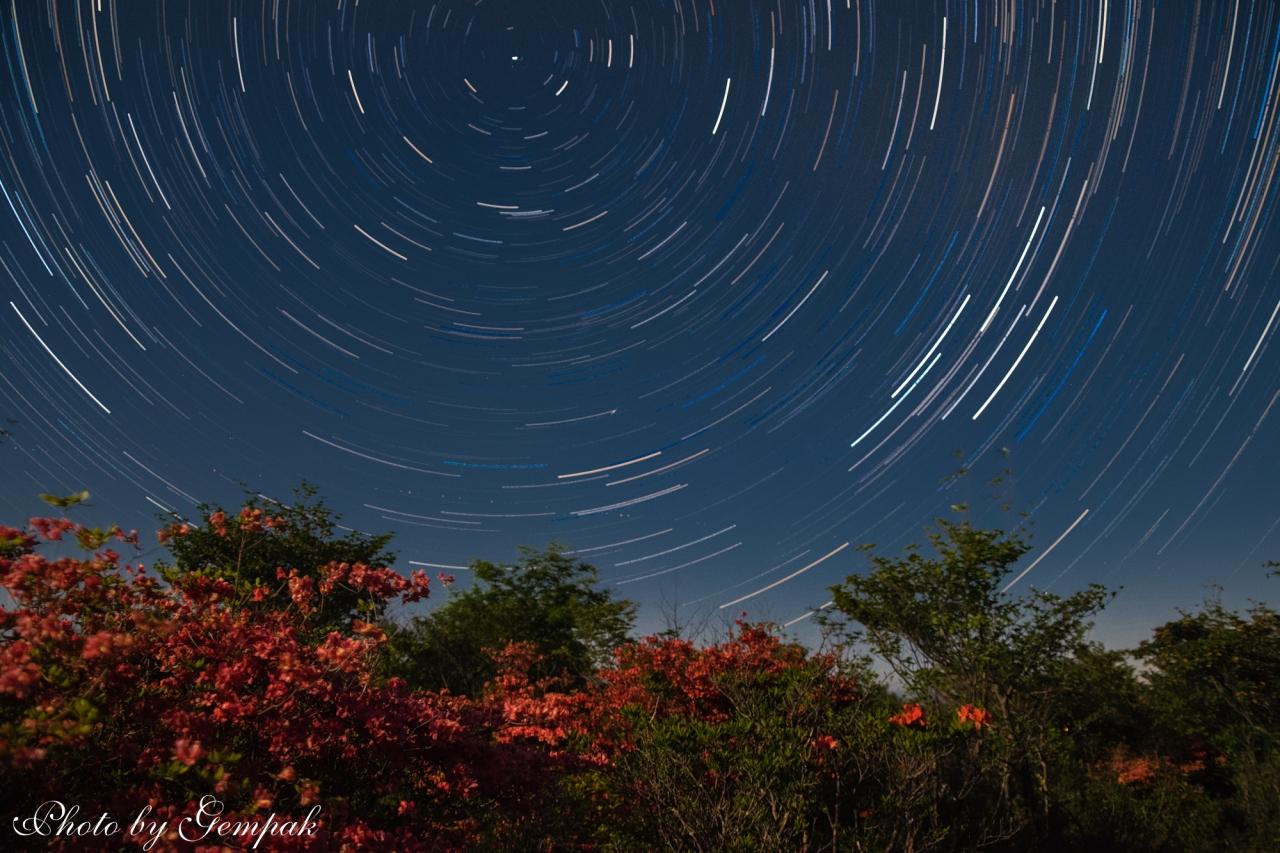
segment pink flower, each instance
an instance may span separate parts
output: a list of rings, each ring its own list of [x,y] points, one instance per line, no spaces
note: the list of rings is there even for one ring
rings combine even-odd
[[[188,766],[194,765],[203,755],[204,751],[199,740],[192,740],[185,738],[179,738],[174,742],[173,749],[174,759]]]

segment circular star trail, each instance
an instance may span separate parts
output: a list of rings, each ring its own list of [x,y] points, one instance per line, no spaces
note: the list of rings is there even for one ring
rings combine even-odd
[[[234,501],[236,480],[277,499],[305,476],[360,530],[396,529],[403,567],[507,558],[517,543],[567,542],[654,620],[663,609],[797,621],[826,601],[826,586],[861,567],[860,542],[900,548],[928,518],[966,502],[982,521],[1008,522],[993,505],[1002,499],[1031,514],[1039,549],[1018,583],[1068,587],[1092,580],[1126,584],[1131,605],[1156,608],[1207,581],[1254,583],[1257,565],[1278,551],[1277,171],[1280,164],[1280,8],[1260,0],[1165,5],[1146,0],[873,2],[869,0],[574,2],[336,0],[332,2],[8,2],[4,7],[0,107],[0,406],[16,423],[4,453],[0,492],[12,515],[31,514],[33,494],[89,488],[101,509],[143,528],[160,509],[188,515],[199,500]]]

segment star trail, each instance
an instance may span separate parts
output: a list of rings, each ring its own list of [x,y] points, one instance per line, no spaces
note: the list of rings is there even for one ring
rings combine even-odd
[[[1124,586],[1129,613],[1163,610],[1210,581],[1261,590],[1259,564],[1280,554],[1279,352],[1280,5],[1264,0],[920,0],[385,1],[381,0],[4,0],[0,99],[0,414],[16,421],[0,462],[0,499],[14,517],[35,514],[34,494],[91,489],[96,510],[145,530],[159,511],[189,515],[199,500],[235,502],[239,480],[275,499],[307,477],[355,529],[396,531],[401,566],[464,567],[471,558],[507,559],[519,543],[567,542],[656,620],[663,609],[767,617],[806,628],[833,583],[865,565],[856,544],[899,548],[953,504],[971,504],[976,520],[1005,524],[985,481],[1007,465],[1004,497],[1031,517],[1038,553],[1014,583],[1066,589],[1094,580]]]

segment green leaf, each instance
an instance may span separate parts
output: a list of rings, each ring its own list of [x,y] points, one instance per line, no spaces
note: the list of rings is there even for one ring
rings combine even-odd
[[[46,503],[50,505],[61,509],[65,509],[87,501],[91,495],[88,490],[82,490],[78,492],[64,497],[61,497],[46,493],[39,494],[39,498]]]
[[[92,551],[100,548],[108,542],[115,534],[116,530],[104,530],[100,528],[82,528],[77,533],[77,541],[84,549]]]

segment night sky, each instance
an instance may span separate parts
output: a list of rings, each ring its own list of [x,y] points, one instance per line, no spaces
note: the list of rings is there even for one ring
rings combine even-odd
[[[642,608],[641,626],[748,612],[810,633],[828,586],[867,565],[857,546],[871,540],[893,554],[954,504],[971,503],[974,522],[1011,527],[1000,501],[1029,513],[1036,546],[1017,582],[1064,593],[1093,580],[1124,588],[1099,631],[1126,642],[1219,582],[1236,598],[1268,594],[1262,562],[1280,556],[1280,269],[1280,5],[1266,0],[892,0],[636,0],[245,0],[3,0],[0,82],[0,414],[16,421],[0,455],[0,510],[10,523],[41,512],[37,492],[92,491],[86,517],[152,530],[162,509],[189,516],[200,499],[235,504],[239,482],[280,501],[305,476],[356,530],[396,530],[401,569],[514,557],[518,543],[568,542]]]

